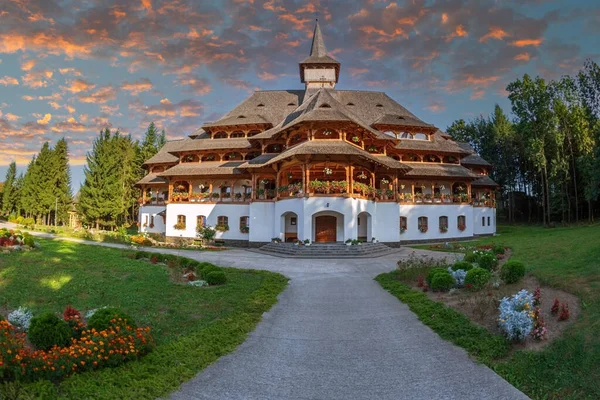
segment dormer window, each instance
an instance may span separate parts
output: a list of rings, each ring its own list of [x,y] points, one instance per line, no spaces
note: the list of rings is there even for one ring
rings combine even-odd
[[[320,108],[331,108],[331,106],[329,104],[325,103],[321,105]]]
[[[393,137],[396,137],[396,133],[392,131],[388,131],[390,130],[382,132],[386,135]]]
[[[377,104],[376,107],[379,108],[383,108],[383,105],[381,104]]]
[[[401,116],[398,116],[398,119],[401,120],[405,120],[405,117]]]
[[[402,132],[400,136],[401,139],[413,139],[413,135],[410,133],[406,132]]]
[[[258,104],[257,107],[264,107],[265,105],[261,103],[262,104]]]
[[[236,118],[241,119],[247,118],[243,115],[241,115]]]
[[[348,105],[346,106],[354,106],[354,103],[350,102],[346,104]]]
[[[417,133],[414,135],[414,139],[419,140],[429,140],[429,136],[427,134],[423,133]]]
[[[295,106],[296,104],[292,102],[291,102],[286,105],[288,106]]]

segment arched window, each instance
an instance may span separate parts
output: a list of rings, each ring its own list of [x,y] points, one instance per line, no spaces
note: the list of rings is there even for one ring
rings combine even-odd
[[[466,217],[463,215],[459,215],[457,218],[457,227],[459,231],[464,231],[466,228]]]
[[[315,140],[316,139],[338,139],[339,137],[339,132],[333,129],[324,129],[319,131],[314,135]]]
[[[222,158],[224,161],[237,160],[242,160],[243,157],[242,157],[240,153],[235,152],[231,152],[224,155]]]
[[[441,233],[446,233],[448,230],[448,217],[446,216],[440,216],[439,219],[439,229]]]
[[[266,147],[265,152],[266,153],[280,153],[282,150],[282,145],[280,144],[278,144],[274,143],[276,144],[271,144]]]
[[[401,161],[401,157],[397,154],[388,154],[388,158],[389,157],[395,160],[400,161]]]
[[[418,218],[418,228],[421,233],[423,233],[427,232],[428,228],[428,218],[424,216],[422,216]]]
[[[403,139],[413,139],[413,135],[411,133],[407,132],[403,132],[400,134],[400,138]]]
[[[231,133],[230,138],[244,138],[245,136],[244,132],[240,131],[233,131],[235,132]]]
[[[244,158],[246,160],[251,160],[259,156],[260,156],[260,152],[250,152],[249,154],[248,152]]]
[[[177,215],[177,222],[174,227],[177,230],[185,230],[186,228],[186,216],[184,215]]]
[[[256,135],[260,133],[261,132],[257,130],[253,130],[249,132],[248,131],[247,137],[251,137]]]
[[[431,154],[427,154],[426,156],[425,154],[424,160],[425,162],[440,163],[441,161],[439,157],[435,155]]]
[[[220,156],[216,154],[212,153],[202,156],[201,162],[209,161],[220,161]]]
[[[247,216],[243,216],[241,217],[240,218],[240,231],[243,233],[249,233],[249,217]]]
[[[400,219],[400,233],[403,234],[407,229],[407,217],[401,216]]]
[[[203,227],[206,225],[206,217],[202,215],[198,215],[200,216],[197,216],[197,221],[196,228]]]
[[[213,139],[220,139],[227,138],[228,136],[226,132],[221,131],[219,132],[218,132],[213,135]]]
[[[182,161],[183,163],[187,163],[198,162],[199,159],[197,155],[189,154],[184,156],[183,155]]]
[[[414,134],[413,138],[417,140],[429,140],[429,136],[427,134],[421,133],[418,133]]]
[[[420,162],[421,160],[421,159],[418,155],[414,154],[407,154],[402,156],[402,161],[415,162]]]
[[[215,228],[218,230],[229,230],[228,221],[228,217],[226,216],[218,216],[217,219],[217,224]]]

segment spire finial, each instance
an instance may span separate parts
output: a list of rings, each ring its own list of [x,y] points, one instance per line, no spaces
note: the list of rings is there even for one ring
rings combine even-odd
[[[317,17],[315,27],[313,35],[313,39],[311,47],[311,51],[310,56],[323,57],[327,55],[326,47],[325,46],[322,35],[319,23]]]

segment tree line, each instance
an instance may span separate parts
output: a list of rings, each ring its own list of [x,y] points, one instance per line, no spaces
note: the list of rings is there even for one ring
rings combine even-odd
[[[571,223],[584,219],[593,221],[600,194],[600,67],[589,59],[576,76],[564,76],[557,80],[547,81],[539,77],[533,78],[527,75],[510,83],[506,88],[511,105],[512,120],[497,104],[489,117],[481,116],[469,121],[461,119],[453,122],[446,131],[456,140],[470,143],[479,154],[493,165],[490,177],[499,184],[499,215],[503,214],[509,222]]]
[[[142,141],[133,140],[130,135],[123,135],[118,130],[113,132],[108,128],[104,129],[94,141],[92,150],[86,156],[87,164],[84,169],[85,180],[74,199],[71,190],[71,181],[67,141],[63,138],[52,148],[48,142],[44,143],[39,153],[33,157],[24,174],[17,175],[16,163],[10,163],[0,195],[0,215],[11,218],[22,217],[34,219],[35,223],[49,225],[66,225],[69,221],[69,211],[76,211],[82,223],[89,227],[109,229],[134,223],[137,212],[137,200],[141,194],[134,184],[144,176],[143,163],[158,152],[166,141],[166,134],[163,129],[160,133],[153,122],[148,127]]]

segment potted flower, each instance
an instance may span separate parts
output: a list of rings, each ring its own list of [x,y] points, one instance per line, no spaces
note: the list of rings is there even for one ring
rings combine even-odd
[[[425,202],[430,203],[432,202],[432,195],[428,193],[424,195]]]
[[[441,203],[441,193],[437,192],[438,193],[434,193],[434,201],[437,203]]]
[[[222,232],[225,232],[229,230],[229,226],[226,224],[218,224],[215,226],[215,230]]]
[[[442,194],[442,199],[444,203],[451,203],[452,201],[452,196],[449,194]]]
[[[401,226],[400,229],[400,234],[402,234],[406,232],[407,228],[403,226]]]
[[[372,243],[377,243],[378,241],[374,236],[372,239]]]
[[[249,233],[249,229],[251,229],[247,226],[243,226],[245,227],[241,227],[240,230],[243,233],[247,233],[245,234]]]
[[[460,196],[460,201],[461,203],[465,203],[468,202],[468,195],[465,193],[461,193]]]
[[[376,152],[377,150],[377,149],[374,145],[370,145],[367,150],[370,152]]]
[[[174,227],[175,230],[185,230],[186,228],[186,227],[185,223],[181,222],[179,222],[175,224]]]
[[[445,225],[441,225],[439,228],[440,232],[442,233],[446,233],[448,231],[448,227]]]
[[[281,195],[281,196],[286,197],[289,195],[289,185],[282,185],[277,188],[278,193],[282,194]]]
[[[352,244],[353,240],[351,239],[347,239],[345,242],[346,246],[351,246],[353,243]]]
[[[261,200],[265,198],[265,189],[261,188],[257,190],[258,195]]]
[[[305,246],[310,246],[311,244],[311,243],[310,239],[305,239],[303,242]]]
[[[271,242],[274,243],[281,243],[282,241],[279,237],[275,237],[271,239]]]
[[[466,229],[466,225],[463,223],[459,223],[458,226],[458,230],[460,231],[464,231]]]
[[[408,202],[412,202],[413,198],[413,195],[411,193],[402,194],[404,195],[404,200]]]
[[[385,196],[388,200],[389,199],[393,198],[394,194],[393,190],[392,189],[388,189],[386,190],[385,191]]]
[[[242,197],[242,193],[238,193],[240,192],[236,193],[235,192],[235,197],[236,201],[241,201]]]
[[[418,203],[422,203],[423,201],[423,194],[421,193],[415,193],[414,197],[417,204]]]
[[[418,228],[421,233],[426,233],[428,229],[426,225],[420,225],[422,226],[418,226],[420,227]]]
[[[211,195],[211,196],[213,200],[214,201],[218,201],[218,200],[220,196],[218,192],[213,192]]]
[[[357,143],[359,143],[360,139],[358,136],[353,136],[352,138],[352,142]]]

